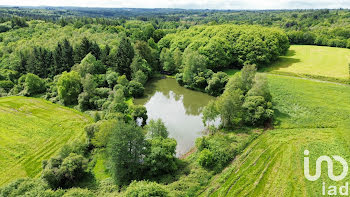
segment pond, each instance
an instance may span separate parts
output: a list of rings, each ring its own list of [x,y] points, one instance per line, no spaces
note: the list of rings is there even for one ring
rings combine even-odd
[[[134,99],[134,104],[143,105],[147,108],[148,120],[161,118],[165,124],[169,133],[169,137],[175,138],[177,142],[177,156],[180,157],[186,153],[194,146],[196,138],[202,136],[205,129],[205,127],[202,121],[202,109],[207,105],[210,100],[215,99],[213,97],[201,92],[193,91],[180,86],[172,77],[152,81],[146,85],[145,93],[145,97],[138,99]]]

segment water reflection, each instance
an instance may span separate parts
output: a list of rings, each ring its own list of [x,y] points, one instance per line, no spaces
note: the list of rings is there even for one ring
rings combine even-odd
[[[175,79],[168,78],[154,81],[147,85],[145,98],[135,99],[134,103],[143,105],[147,108],[149,120],[161,118],[168,129],[170,137],[176,138],[178,144],[177,149],[177,156],[181,156],[191,149],[194,145],[195,139],[201,136],[205,127],[202,121],[202,116],[201,111],[203,108],[213,97],[203,93],[189,90],[178,85]]]

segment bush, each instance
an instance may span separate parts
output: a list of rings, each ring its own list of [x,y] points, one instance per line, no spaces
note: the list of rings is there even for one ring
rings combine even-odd
[[[133,181],[127,189],[125,193],[125,196],[130,197],[165,197],[169,196],[169,192],[165,189],[165,187],[161,185],[154,182],[142,181],[136,182],[138,181]]]
[[[59,190],[55,191],[57,192],[52,191],[48,185],[43,181],[40,179],[23,178],[15,181],[4,187],[0,188],[0,196],[12,197],[23,196],[62,196],[64,192],[65,191]]]
[[[74,154],[76,153],[71,153],[64,159],[60,157],[52,158],[47,162],[43,162],[43,167],[42,178],[49,184],[51,188],[56,189],[60,187],[67,188],[71,187],[75,184],[80,180],[81,180],[86,172],[87,166],[87,159],[80,155]]]
[[[128,88],[130,93],[130,95],[131,95],[136,98],[138,97],[142,97],[144,93],[144,88],[142,84],[138,82],[134,81],[131,81],[129,84]]]
[[[209,169],[213,167],[215,163],[214,157],[212,152],[211,151],[207,149],[203,149],[200,153],[199,157],[198,158],[198,163],[202,166],[206,168],[210,168]]]
[[[218,72],[218,73],[213,74],[212,78],[209,80],[208,81],[208,85],[205,90],[206,90],[207,93],[213,96],[218,96],[222,94],[228,81],[228,76],[226,73],[222,72]]]
[[[11,81],[7,81],[9,80],[5,81],[0,81],[0,88],[4,89],[7,93],[8,92],[14,87],[14,83]]]

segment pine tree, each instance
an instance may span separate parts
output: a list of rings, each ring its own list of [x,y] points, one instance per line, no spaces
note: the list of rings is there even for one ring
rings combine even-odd
[[[89,53],[90,53],[92,44],[86,37],[84,37],[81,42],[81,44],[76,47],[74,55],[74,59],[75,63],[80,63],[83,58]]]
[[[124,35],[121,39],[117,52],[115,56],[116,67],[116,71],[120,73],[121,75],[124,74],[126,75],[128,79],[131,79],[131,70],[130,66],[132,62],[134,55],[134,50],[129,39],[125,36]]]
[[[64,39],[62,43],[58,43],[58,44],[53,53],[53,57],[54,65],[52,68],[51,75],[54,76],[61,73],[65,71],[70,71],[71,67],[74,65],[73,54],[73,49],[68,40],[66,39]]]

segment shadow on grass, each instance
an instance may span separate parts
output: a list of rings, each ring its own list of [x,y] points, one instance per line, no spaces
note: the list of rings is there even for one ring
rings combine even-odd
[[[290,118],[290,115],[282,112],[277,109],[275,109],[274,112],[274,118],[275,116],[274,121],[274,125],[277,126],[281,125],[282,120],[285,119]]]
[[[293,64],[301,62],[301,60],[293,57],[296,53],[295,50],[289,50],[285,56],[281,56],[275,63],[272,63],[272,65],[261,68],[260,71],[264,72],[265,71],[267,72],[277,70],[281,68],[287,68],[293,65]]]

